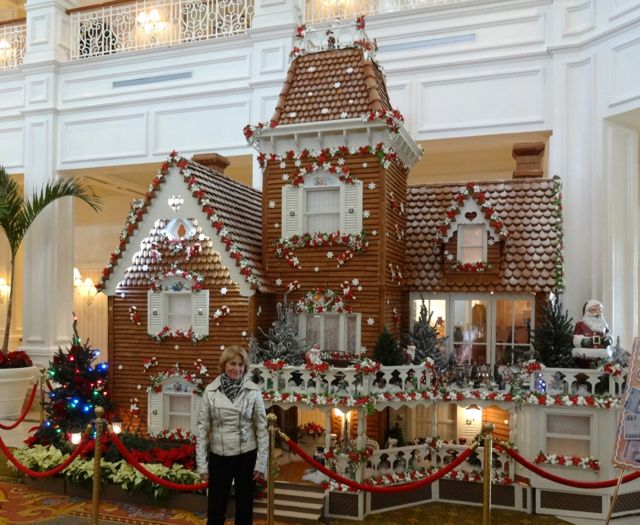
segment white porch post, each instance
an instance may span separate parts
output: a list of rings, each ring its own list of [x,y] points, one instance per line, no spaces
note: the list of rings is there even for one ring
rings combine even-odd
[[[304,0],[254,0],[254,15],[252,23],[252,28],[265,28],[267,27],[301,23],[305,3]]]
[[[46,365],[59,346],[67,344],[71,334],[73,299],[73,205],[71,199],[64,199],[48,207],[35,222],[24,241],[23,273],[24,281],[23,309],[24,321],[22,349],[28,352],[36,364]],[[29,195],[57,176],[58,126],[56,91],[58,63],[68,58],[69,39],[68,20],[65,10],[76,5],[68,0],[29,0],[26,5],[27,17],[27,46],[23,68],[26,89],[24,119],[25,193]]]

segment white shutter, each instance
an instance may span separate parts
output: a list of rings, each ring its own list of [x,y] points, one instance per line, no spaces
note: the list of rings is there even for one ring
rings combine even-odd
[[[163,398],[163,393],[149,392],[148,395],[148,404],[147,425],[149,433],[156,433],[164,430],[164,423],[163,411],[164,407]]]
[[[149,335],[154,335],[161,331],[165,325],[163,308],[164,306],[164,292],[154,292],[150,290],[147,293],[148,300],[147,304],[148,314],[148,331]]]
[[[192,300],[192,322],[191,326],[194,333],[204,336],[209,336],[209,290],[202,290],[197,292],[192,292],[191,296]]]
[[[202,396],[192,393],[191,398],[191,425],[190,432],[195,435],[196,433],[196,429],[198,416],[202,400]]]
[[[283,186],[282,191],[282,238],[288,238],[302,233],[302,224],[303,210],[302,201],[303,191],[302,187],[288,186]]]
[[[357,181],[353,184],[343,184],[341,211],[341,232],[345,234],[357,234],[361,233],[362,229],[363,188],[362,181]]]

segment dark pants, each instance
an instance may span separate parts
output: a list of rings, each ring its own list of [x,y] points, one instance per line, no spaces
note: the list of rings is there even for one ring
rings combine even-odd
[[[235,481],[235,496],[236,504],[235,525],[251,525],[253,517],[254,482],[253,475],[257,454],[257,449],[249,452],[233,456],[222,456],[211,453],[209,459],[208,521],[206,525],[224,525],[227,503],[229,498],[232,481]]]

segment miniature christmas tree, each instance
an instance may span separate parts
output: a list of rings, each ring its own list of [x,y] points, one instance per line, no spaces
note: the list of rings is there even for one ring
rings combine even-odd
[[[563,311],[559,297],[555,296],[543,307],[541,319],[533,335],[533,345],[542,363],[547,367],[568,368],[576,367],[572,354],[573,344],[573,319],[569,317],[567,310]]]
[[[83,345],[77,331],[77,320],[74,316],[73,329],[74,333],[69,350],[59,348],[50,364],[48,374],[50,380],[56,387],[49,391],[49,402],[45,408],[46,417],[44,423],[38,428],[33,437],[28,440],[28,444],[52,444],[60,449],[68,446],[70,433],[82,432],[90,421],[95,417],[94,413],[95,407],[102,406],[108,414],[113,406],[107,397],[108,364],[104,362],[92,365],[100,351],[91,348],[88,342]]]
[[[436,326],[431,323],[433,312],[428,310],[423,300],[421,305],[419,318],[414,325],[412,333],[408,334],[408,338],[412,345],[415,345],[415,353],[414,364],[422,363],[427,357],[432,358],[437,369],[441,370],[447,368],[448,362],[447,355],[440,350],[446,339],[439,336]]]
[[[403,364],[403,356],[399,350],[397,342],[394,336],[390,333],[389,333],[385,325],[379,337],[374,349],[374,358],[384,366],[398,366]]]
[[[249,346],[250,359],[252,363],[259,363],[268,360],[283,359],[288,365],[298,366],[303,364],[305,355],[309,347],[303,338],[298,338],[298,316],[293,305],[287,303],[287,295],[285,294],[283,303],[277,303],[277,317],[267,334],[260,328],[261,333],[266,337],[265,345],[261,346],[256,338],[251,338]]]

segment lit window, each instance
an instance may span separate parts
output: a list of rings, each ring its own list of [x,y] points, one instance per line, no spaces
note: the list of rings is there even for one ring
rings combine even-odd
[[[322,351],[355,353],[359,347],[360,333],[360,314],[328,314],[302,314],[300,317],[300,333],[304,334],[307,344],[312,345],[318,345]]]
[[[173,330],[179,329],[182,330],[188,330],[191,326],[192,315],[191,292],[185,293],[165,293],[167,311],[166,309],[166,325]]]
[[[457,258],[463,263],[467,263],[486,262],[487,258],[487,238],[485,225],[460,225],[457,229],[458,237]]]
[[[167,394],[165,400],[165,406],[169,405],[166,413],[167,423],[164,428],[170,430],[180,429],[185,430],[191,428],[191,420],[192,398],[193,394],[189,393],[185,394]]]
[[[328,232],[334,232],[340,229],[340,187],[330,187],[328,188],[311,188],[305,189],[305,233]]]

